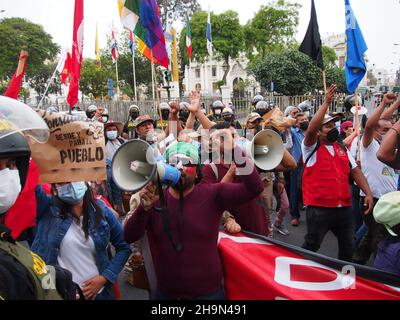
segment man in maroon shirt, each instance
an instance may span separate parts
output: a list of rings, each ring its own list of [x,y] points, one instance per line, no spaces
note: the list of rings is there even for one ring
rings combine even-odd
[[[244,157],[245,161],[237,164],[238,172],[248,171],[250,165],[253,169],[251,173],[242,177],[242,183],[204,184],[195,185],[196,172],[192,164],[198,164],[198,158],[194,157],[192,152],[186,152],[185,156],[190,162],[181,169],[181,187],[171,187],[163,191],[169,220],[169,228],[167,228],[159,211],[160,203],[159,197],[155,193],[156,188],[151,184],[140,192],[141,204],[125,226],[125,241],[131,243],[141,238],[146,230],[150,241],[155,249],[152,253],[158,285],[156,299],[224,299],[224,292],[222,286],[222,266],[217,247],[220,222],[222,214],[227,208],[238,206],[252,199],[262,192],[263,186],[258,174],[251,159]],[[241,153],[241,149],[235,146],[231,134],[226,134],[225,143],[228,149]],[[190,150],[189,146],[185,146],[185,150]]]

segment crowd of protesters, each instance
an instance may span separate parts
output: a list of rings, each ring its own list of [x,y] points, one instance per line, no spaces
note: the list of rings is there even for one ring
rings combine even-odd
[[[131,105],[126,123],[112,121],[104,107],[91,105],[86,112],[87,117],[104,123],[107,181],[69,181],[47,185],[38,185],[36,189],[37,212],[36,225],[28,239],[31,250],[46,263],[69,270],[86,299],[115,299],[118,295],[117,279],[139,241],[146,234],[151,244],[158,287],[151,297],[158,299],[224,299],[222,266],[217,247],[219,230],[235,234],[243,230],[273,238],[275,231],[290,238],[286,220],[294,228],[303,223],[307,228],[302,248],[313,251],[318,251],[328,231],[332,231],[338,242],[338,259],[361,264],[372,262],[376,268],[400,275],[400,182],[400,120],[396,118],[400,105],[400,98],[390,93],[383,95],[373,113],[358,119],[352,112],[328,114],[329,107],[336,94],[336,86],[332,85],[327,91],[324,101],[313,117],[309,117],[307,102],[287,108],[282,116],[285,121],[283,127],[276,127],[269,116],[276,106],[259,95],[254,97],[252,109],[242,124],[236,119],[234,106],[215,100],[210,107],[211,113],[206,115],[197,92],[192,92],[188,103],[176,101],[160,105],[158,120],[142,113],[139,105]],[[120,189],[112,174],[112,162],[116,152],[132,139],[139,139],[160,150],[166,162],[176,167],[180,173],[179,184],[164,187],[151,182],[134,194]],[[2,177],[0,195],[0,223],[24,186],[29,165],[30,148],[21,133],[0,136],[0,173]],[[265,129],[280,134],[283,151],[281,162],[272,170],[260,169],[243,147],[243,141],[251,139]],[[11,289],[0,284],[0,296],[6,299],[19,298],[17,290],[24,290],[23,298],[34,298],[34,287]],[[0,275],[11,262],[0,246]],[[1,241],[14,242],[6,226],[1,223]],[[14,274],[2,282],[9,284]]]

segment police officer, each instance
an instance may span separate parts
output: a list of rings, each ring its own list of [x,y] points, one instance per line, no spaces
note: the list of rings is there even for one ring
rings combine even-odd
[[[62,300],[61,296],[57,291],[58,283],[53,280],[50,270],[39,256],[17,243],[11,236],[11,230],[5,226],[5,217],[8,211],[15,203],[27,179],[31,152],[28,144],[23,134],[18,131],[32,127],[45,134],[47,127],[43,120],[29,107],[15,100],[0,96],[0,300]],[[68,271],[58,268],[66,277],[62,285],[69,283],[73,288],[72,275]],[[23,114],[27,122],[31,122],[25,128],[19,127],[15,122],[24,123]],[[75,288],[72,295],[75,299]]]
[[[136,120],[139,116],[140,114],[140,110],[138,106],[136,105],[130,105],[129,110],[128,120],[124,125],[122,137],[125,139],[135,139],[136,137]]]
[[[224,122],[223,118],[222,117],[222,112],[224,108],[224,104],[219,100],[215,101],[214,101],[211,106],[212,114],[208,116],[209,120],[214,122],[219,123]]]
[[[86,115],[88,119],[93,119],[95,116],[97,109],[98,108],[94,105],[90,105],[86,111]]]
[[[225,108],[224,108],[221,115],[224,120],[224,121],[229,123],[236,129],[242,129],[242,127],[238,121],[236,119],[235,121],[235,116],[232,109],[228,107],[227,107]]]
[[[159,129],[164,130],[168,125],[169,116],[171,109],[168,102],[162,102],[159,107],[161,112],[161,119],[157,120],[156,123],[155,127]],[[162,118],[162,122],[161,120]]]
[[[259,114],[262,117],[267,113],[273,109],[269,103],[265,101],[260,101],[256,104],[255,108],[255,112]]]
[[[252,106],[254,107],[256,106],[258,102],[263,101],[264,101],[264,97],[260,95],[257,95],[253,97],[252,102]]]

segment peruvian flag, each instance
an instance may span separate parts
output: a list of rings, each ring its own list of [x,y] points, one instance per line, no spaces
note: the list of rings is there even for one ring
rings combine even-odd
[[[188,53],[188,57],[191,62],[192,59],[192,46],[191,37],[190,22],[188,14],[186,17],[186,44]]]
[[[15,72],[7,90],[4,95],[5,96],[10,97],[8,98],[18,99],[19,92],[26,69],[27,51],[23,49],[20,54],[18,66]]]
[[[116,62],[118,58],[117,45],[115,37],[114,30],[112,30],[112,34],[111,51],[113,63],[117,63]]]
[[[400,300],[400,281],[398,275],[384,272],[373,268],[350,263],[331,258],[271,239],[248,233],[233,235],[221,232],[218,246],[223,265],[225,292],[228,300]]]
[[[71,72],[71,68],[72,58],[70,53],[68,51],[63,68],[61,72],[61,83],[66,86],[67,86],[67,80]]]
[[[68,96],[67,99],[68,104],[73,108],[78,101],[78,96],[80,76],[80,72],[82,60],[83,46],[84,24],[84,5],[83,0],[75,0],[75,9],[74,18],[73,37],[72,54],[71,69],[71,78]]]

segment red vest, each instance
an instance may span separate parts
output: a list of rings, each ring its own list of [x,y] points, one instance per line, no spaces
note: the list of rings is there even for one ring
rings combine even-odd
[[[334,208],[341,206],[346,207],[351,205],[351,198],[349,178],[350,172],[350,163],[347,152],[340,146],[334,142],[333,146],[335,152],[333,157],[324,145],[321,145],[318,149],[316,153],[317,160],[314,166],[304,168],[303,178],[302,183],[304,204],[307,205]]]

